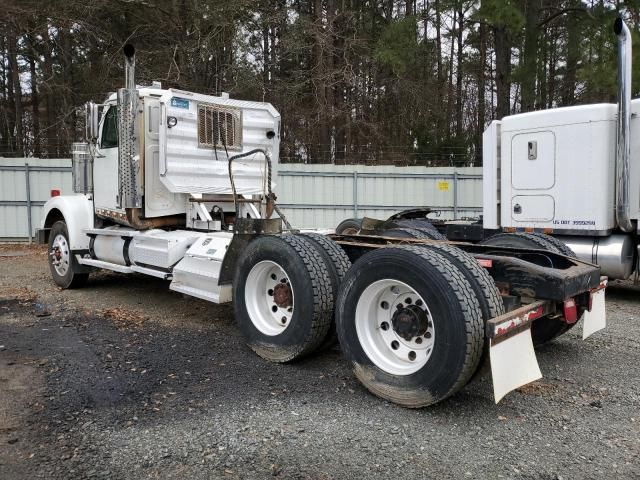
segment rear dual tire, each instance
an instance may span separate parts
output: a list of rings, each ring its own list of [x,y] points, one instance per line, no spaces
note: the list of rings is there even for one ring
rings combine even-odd
[[[477,369],[483,354],[485,320],[477,292],[472,285],[475,277],[457,256],[424,246],[400,246],[383,248],[365,254],[354,264],[345,277],[336,304],[337,332],[344,355],[351,364],[356,376],[364,386],[376,395],[403,406],[413,408],[423,407],[440,401],[455,393],[467,383]]]
[[[297,235],[284,234],[259,236],[249,244],[237,264],[233,284],[234,309],[236,321],[250,348],[267,360],[279,363],[289,362],[305,356],[317,350],[327,338],[333,320],[334,304],[331,274],[323,256],[311,240]]]

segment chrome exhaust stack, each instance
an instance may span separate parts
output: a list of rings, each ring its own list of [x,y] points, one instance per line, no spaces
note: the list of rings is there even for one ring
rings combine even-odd
[[[632,42],[630,30],[619,16],[614,22],[614,31],[618,38],[618,110],[616,144],[616,220],[620,229],[625,232],[632,232],[636,228],[630,218],[630,131],[631,109],[631,80],[632,58]]]
[[[123,209],[138,208],[142,207],[139,179],[141,173],[140,168],[140,160],[138,144],[138,127],[137,116],[139,95],[135,85],[135,49],[133,45],[127,43],[122,50],[125,56],[125,87],[118,90],[117,94],[118,116],[118,134],[119,138],[118,151],[118,165],[119,169],[118,176],[118,206]]]
[[[135,90],[135,47],[131,44],[126,44],[123,48],[123,52],[125,56],[125,88],[129,90]]]

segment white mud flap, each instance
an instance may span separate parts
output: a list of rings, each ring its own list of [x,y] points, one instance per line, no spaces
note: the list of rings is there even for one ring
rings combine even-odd
[[[538,364],[533,345],[530,327],[516,334],[507,339],[495,342],[494,338],[490,340],[490,358],[494,395],[496,404],[508,393],[526,384],[542,378],[541,372]]]
[[[497,403],[508,393],[522,386],[539,379],[542,377],[534,349],[531,333],[531,322],[552,312],[554,306],[551,302],[537,301],[487,321],[487,334],[490,340],[490,358],[495,402]]]
[[[594,333],[605,328],[606,324],[605,290],[608,280],[604,279],[597,290],[591,293],[591,311],[584,312],[583,325],[583,340],[587,338]]]

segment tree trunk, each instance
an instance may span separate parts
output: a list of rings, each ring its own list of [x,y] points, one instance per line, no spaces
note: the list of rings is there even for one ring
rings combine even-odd
[[[446,116],[446,138],[451,139],[451,128],[452,122],[451,120],[454,100],[453,83],[454,52],[455,44],[452,34],[449,56],[448,75],[448,80]],[[455,10],[452,25],[454,29],[457,22],[457,10]]]
[[[38,87],[38,80],[35,60],[38,56],[34,41],[32,37],[29,37],[29,42],[31,53],[29,56],[30,76],[32,113],[32,125],[33,147],[33,155],[40,158],[41,152],[40,125],[40,107]]]
[[[413,6],[414,0],[405,0],[405,16],[410,16],[414,14],[414,4]]]
[[[323,11],[323,0],[315,0],[314,8],[315,22],[314,26],[315,32],[314,47],[315,69],[314,82],[315,86],[317,113],[317,138],[316,153],[313,163],[325,163],[327,155],[326,153],[329,148],[329,140],[327,116],[326,112],[327,106],[326,83],[326,69],[323,40],[323,22],[324,18]]]
[[[481,158],[482,146],[482,137],[485,126],[485,115],[486,103],[485,99],[486,85],[485,77],[487,48],[486,34],[486,26],[484,22],[481,22],[479,26],[479,61],[477,85],[478,87],[478,104],[477,119],[476,142],[476,157]]]
[[[511,41],[510,34],[505,26],[493,26],[496,61],[496,66],[495,77],[497,102],[496,109],[496,116],[499,120],[510,114],[511,76]]]
[[[10,27],[10,31],[8,44],[9,54],[9,61],[11,65],[11,73],[14,97],[15,127],[15,152],[18,157],[24,156],[23,119],[22,92],[20,79],[19,66],[17,60],[17,51],[19,47],[15,31],[15,27]]]
[[[439,0],[434,0],[436,39],[436,50],[437,72],[437,84],[436,95],[437,105],[440,106],[443,104],[444,95],[443,91],[444,85],[442,55],[441,20],[440,4]],[[442,131],[442,112],[440,110],[435,112],[436,118],[436,138],[439,142],[442,137],[441,133]]]
[[[525,5],[525,34],[522,71],[521,92],[521,110],[525,112],[533,110],[535,103],[535,96],[537,65],[538,41],[538,27],[540,11],[540,0],[526,0]]]
[[[563,105],[571,105],[575,103],[575,95],[577,75],[577,67],[580,55],[580,26],[578,22],[579,18],[576,15],[567,17],[567,39],[566,43],[567,47],[566,60],[566,73],[562,87],[562,101]],[[580,0],[571,0],[571,7],[580,7]]]
[[[56,106],[55,93],[51,86],[53,83],[53,69],[50,43],[47,30],[45,30],[41,33],[45,43],[43,51],[44,60],[42,65],[43,75],[43,84],[46,88],[45,98],[46,118],[46,127],[44,131],[44,136],[46,139],[46,155],[50,158],[57,156],[57,134],[58,130],[54,127]]]
[[[463,61],[463,37],[464,19],[463,4],[462,0],[458,0],[458,21],[457,44],[456,88],[456,136],[459,140],[462,136],[463,128],[463,92],[462,87],[463,77],[462,73]]]

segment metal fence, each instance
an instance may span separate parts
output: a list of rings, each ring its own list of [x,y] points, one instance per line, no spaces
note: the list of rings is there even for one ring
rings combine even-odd
[[[431,207],[441,219],[477,218],[482,213],[482,167],[455,168],[451,167],[436,168],[380,166],[293,165],[279,165],[276,189],[279,204],[284,210],[292,224],[302,228],[332,228],[345,218],[366,216],[383,219],[400,210],[418,207]]]
[[[36,228],[40,225],[42,208],[46,201],[50,197],[52,189],[58,189],[63,194],[72,194],[72,172],[70,159],[58,159],[14,158],[8,159],[0,158],[0,239],[7,240],[27,240],[31,242]]]
[[[404,209],[427,206],[437,211],[441,219],[476,218],[482,211],[482,169],[478,167],[455,168],[451,167],[436,168],[380,166],[354,166],[282,164],[275,178],[278,201],[292,224],[300,228],[333,228],[345,218],[369,216],[375,218],[385,218],[393,213]],[[63,194],[73,194],[71,159],[0,159],[0,239],[31,239],[41,222],[42,207],[50,195],[51,189],[58,189]]]

